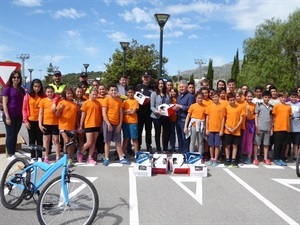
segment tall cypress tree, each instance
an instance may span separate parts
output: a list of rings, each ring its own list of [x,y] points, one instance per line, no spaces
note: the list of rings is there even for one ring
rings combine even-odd
[[[231,78],[233,78],[236,82],[237,84],[238,82],[238,76],[240,71],[239,70],[239,57],[238,50],[237,48],[236,55],[234,57],[233,66],[232,64],[231,73]]]
[[[213,87],[214,73],[213,64],[213,60],[211,59],[209,59],[208,69],[207,71],[207,75],[206,77],[209,81],[209,88],[212,89]]]

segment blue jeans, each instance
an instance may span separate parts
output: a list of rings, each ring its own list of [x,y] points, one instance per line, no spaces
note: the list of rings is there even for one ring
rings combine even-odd
[[[186,138],[185,135],[184,130],[185,120],[183,120],[179,118],[178,120],[177,118],[177,123],[176,125],[177,129],[178,143],[178,147],[179,153],[184,153],[189,152],[189,150],[190,138]]]
[[[10,118],[11,120],[11,125],[7,125],[5,116],[3,113],[3,120],[5,125],[6,131],[6,146],[8,155],[11,156],[15,154],[16,147],[17,141],[17,137],[21,127],[22,123],[22,117],[16,117]]]
[[[170,122],[171,124],[171,132],[170,143],[172,151],[176,152],[175,151],[176,141],[176,122]]]

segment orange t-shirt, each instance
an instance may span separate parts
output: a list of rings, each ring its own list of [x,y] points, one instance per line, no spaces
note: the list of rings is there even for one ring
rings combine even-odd
[[[172,122],[176,122],[177,118],[177,113],[172,114],[174,115],[169,116],[169,120]],[[176,98],[171,98],[171,104],[176,104],[177,100]]]
[[[99,97],[96,99],[100,104],[102,107],[105,100],[106,97]]]
[[[229,103],[228,100],[225,100],[219,99],[219,103],[222,105],[224,106],[222,107],[226,107]]]
[[[237,126],[240,120],[240,118],[244,116],[245,114],[242,108],[237,105],[234,106],[228,105],[225,108],[225,124],[229,127],[233,128]],[[236,136],[240,136],[241,134],[240,129],[241,131],[241,126],[232,133],[228,130],[226,129],[226,125],[225,128],[224,133],[229,134]]]
[[[133,99],[127,99],[122,103],[123,109],[124,110],[140,109],[139,108],[139,104],[137,100]],[[123,117],[123,122],[129,124],[134,124],[138,123],[138,120],[137,113],[131,114],[125,114],[124,112]]]
[[[29,103],[28,101],[29,109],[29,113],[28,120],[33,121],[38,121],[39,110],[39,106],[38,108],[40,102],[42,98],[39,95],[35,94],[34,97],[29,96]]]
[[[97,127],[101,127],[102,121],[102,108],[99,102],[100,101],[93,100],[95,101],[92,101],[89,99],[82,104],[81,111],[85,113],[86,113],[86,115],[84,123],[84,127],[87,128]]]
[[[285,131],[290,132],[290,117],[292,114],[292,109],[290,105],[282,104],[283,103],[278,103],[273,107],[272,114],[274,117],[274,131]]]
[[[114,125],[119,125],[120,121],[120,110],[122,107],[122,102],[120,98],[112,98],[111,96],[107,96],[103,102],[103,103],[102,107],[106,107],[107,109],[107,116],[110,123]]]
[[[71,130],[75,130],[77,123],[77,115],[78,107],[76,103],[71,101],[63,100],[58,103],[57,109],[59,108],[62,103],[64,105],[64,109],[63,109],[59,118],[58,119],[58,124],[59,130],[65,130],[69,131]]]
[[[245,111],[247,114],[247,104],[249,105],[250,111],[249,109],[250,113],[250,114],[248,118],[246,117],[247,120],[254,120],[255,118],[255,110],[256,104],[252,102],[248,103],[246,103],[245,108],[246,106]]]
[[[214,103],[213,102],[212,100],[208,98],[209,99],[203,99],[202,104],[204,104],[206,107]]]
[[[237,102],[236,100],[236,105],[237,105],[242,108],[243,111],[245,115],[243,116],[243,120],[241,125],[241,129],[244,130],[246,129],[246,107],[247,103],[246,102],[242,100],[241,102]]]
[[[58,125],[58,119],[55,115],[55,113],[51,110],[53,103],[53,99],[46,98],[42,98],[38,105],[38,107],[43,109],[43,124],[46,125]]]
[[[205,105],[196,103],[194,103],[189,107],[188,112],[189,113],[191,118],[193,118],[203,120],[205,119],[205,112],[206,108]],[[191,124],[194,126],[196,126],[196,123]]]
[[[220,132],[222,127],[222,121],[225,115],[225,108],[221,103],[217,104],[214,103],[206,107],[206,114],[208,118],[208,126],[207,128],[209,132]]]

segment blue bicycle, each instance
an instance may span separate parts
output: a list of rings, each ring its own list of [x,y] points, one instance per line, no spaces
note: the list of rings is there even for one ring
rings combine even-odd
[[[51,165],[37,161],[30,165],[27,160],[23,158],[17,158],[10,163],[5,170],[1,182],[1,201],[4,206],[9,209],[15,209],[22,201],[31,199],[34,195],[38,195],[37,208],[37,215],[40,224],[91,224],[95,218],[98,211],[99,203],[99,199],[97,191],[93,184],[86,178],[77,174],[72,174],[68,167],[68,156],[66,151],[63,156],[59,161]],[[39,190],[42,185],[62,166],[61,175],[48,182],[41,192]],[[35,145],[30,147],[36,151],[44,151],[43,147]],[[75,143],[73,134],[71,140],[67,145],[67,148]],[[39,170],[43,173],[38,180]]]

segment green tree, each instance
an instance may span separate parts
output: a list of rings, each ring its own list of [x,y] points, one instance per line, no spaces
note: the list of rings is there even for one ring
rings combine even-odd
[[[213,86],[214,76],[213,61],[212,59],[209,59],[207,74],[206,78],[209,80],[209,86],[212,90]]]
[[[300,21],[300,10],[297,10],[289,16],[288,20],[284,22],[278,19],[267,20],[258,26],[254,37],[244,41],[244,53],[246,56],[246,64],[244,64],[239,78],[239,81],[243,83],[247,83],[251,88],[258,84],[264,85],[268,82],[271,82],[275,84],[279,90],[289,90],[295,87],[297,78],[297,60],[295,52],[300,51],[300,31],[299,27]]]
[[[238,50],[237,48],[236,55],[235,53],[233,64],[231,70],[231,78],[233,78],[235,80],[237,84],[239,83],[238,80],[238,76],[240,71],[239,68],[239,57]]]
[[[158,74],[159,62],[159,52],[155,48],[155,44],[147,45],[140,45],[136,40],[132,40],[132,41],[126,51],[126,75],[128,76],[130,85],[135,85],[141,82],[141,74],[146,71],[148,71],[151,73],[153,80],[157,78]],[[117,83],[119,79],[120,74],[122,74],[123,68],[123,50],[116,49],[111,58],[109,58],[109,62],[105,64],[106,68],[102,75],[102,79],[103,83],[107,84],[112,83]],[[166,72],[164,68],[164,64],[168,62],[167,58],[163,57],[163,67],[162,72],[163,76],[166,76]]]
[[[193,73],[189,78],[189,82],[191,82],[195,84],[194,75]]]

